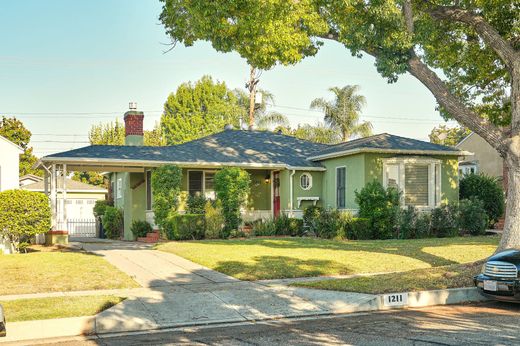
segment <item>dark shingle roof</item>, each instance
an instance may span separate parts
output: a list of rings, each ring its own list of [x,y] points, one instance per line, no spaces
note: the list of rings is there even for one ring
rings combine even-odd
[[[459,149],[447,146],[432,143],[419,140],[382,133],[377,135],[358,139],[330,146],[314,155],[312,155],[312,158],[319,158],[350,151],[363,150],[390,150],[401,151],[418,152],[422,151],[437,152],[440,154],[444,154],[456,152],[460,152]]]
[[[310,162],[307,158],[330,146],[321,144],[298,139],[294,137],[266,131],[228,130],[180,145],[161,147],[148,147],[95,145],[46,156],[43,160],[56,158],[106,159],[171,162],[235,164],[259,164],[286,165],[294,167],[320,167],[320,163]]]

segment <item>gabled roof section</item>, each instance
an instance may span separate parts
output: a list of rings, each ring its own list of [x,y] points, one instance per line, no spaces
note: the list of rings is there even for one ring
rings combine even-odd
[[[464,152],[452,147],[432,143],[419,140],[382,133],[377,135],[358,139],[330,146],[314,155],[312,155],[309,159],[314,161],[318,161],[330,158],[351,155],[363,152],[392,153],[401,154],[446,155],[464,155]]]
[[[54,154],[44,157],[41,161],[63,161],[74,162],[89,161],[134,163],[139,162],[147,162],[151,164],[171,163],[187,166],[239,166],[257,168],[267,167],[286,168],[294,168],[298,167],[323,169],[318,162],[309,161],[308,158],[329,146],[298,139],[294,137],[266,131],[226,130],[225,131],[179,145],[162,147],[120,146],[95,145],[60,153]]]
[[[6,142],[14,147],[19,151],[23,153],[24,152],[23,148],[22,148],[16,144],[12,142],[6,138],[2,136],[0,136],[0,140],[2,140]]]

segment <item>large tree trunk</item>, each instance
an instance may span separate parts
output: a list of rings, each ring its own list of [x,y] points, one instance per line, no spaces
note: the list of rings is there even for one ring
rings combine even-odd
[[[503,233],[497,252],[507,249],[514,248],[520,248],[520,166],[517,164],[520,157],[516,157],[516,159],[512,160],[510,158],[506,159],[506,164],[508,171],[508,186],[506,207],[505,222]]]

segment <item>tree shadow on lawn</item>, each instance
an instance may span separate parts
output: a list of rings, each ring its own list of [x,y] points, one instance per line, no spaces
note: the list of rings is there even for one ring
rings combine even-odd
[[[477,239],[472,237],[462,238],[433,238],[401,240],[397,239],[383,240],[348,241],[319,239],[315,238],[272,238],[236,240],[212,241],[211,244],[222,245],[253,245],[279,249],[321,249],[329,251],[366,252],[373,253],[397,255],[415,259],[427,263],[432,266],[441,266],[460,263],[440,255],[436,255],[425,251],[425,248],[439,248],[453,246],[479,246],[494,245],[498,244],[498,238],[495,236],[489,236],[485,238],[481,237]],[[449,254],[450,250],[446,248],[446,253]],[[296,258],[290,257],[286,257],[293,260]]]
[[[258,256],[251,258],[256,262],[224,261],[218,262],[217,266],[212,269],[243,280],[273,279],[323,276],[334,272],[338,275],[347,275],[353,273],[353,269],[346,264],[331,260],[313,259],[299,259],[294,257],[282,256]]]

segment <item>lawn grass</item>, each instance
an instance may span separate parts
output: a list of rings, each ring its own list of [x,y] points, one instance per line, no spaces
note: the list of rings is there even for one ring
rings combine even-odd
[[[84,316],[89,316],[94,315],[115,305],[125,299],[120,297],[112,296],[103,295],[99,296],[56,297],[46,298],[24,299],[8,301],[0,301],[0,303],[3,307],[7,323],[11,322],[60,318]]]
[[[102,258],[96,255],[83,252],[57,251],[49,252],[33,252],[25,254],[0,255],[0,295],[36,293],[59,291],[68,291],[127,288],[139,287],[135,281]]]
[[[257,238],[234,240],[171,242],[158,245],[156,249],[173,253],[210,268],[243,280],[252,280],[352,274],[403,271],[474,262],[490,256],[495,250],[499,240],[498,236],[440,238],[409,240],[340,241],[311,238]]]
[[[473,263],[459,264],[423,269],[417,269],[405,272],[397,273],[393,273],[348,279],[336,279],[311,282],[303,282],[291,284],[295,286],[340,291],[354,292],[374,294],[430,290],[441,289],[465,287],[473,287],[473,277],[479,273],[483,264],[483,260]]]

